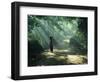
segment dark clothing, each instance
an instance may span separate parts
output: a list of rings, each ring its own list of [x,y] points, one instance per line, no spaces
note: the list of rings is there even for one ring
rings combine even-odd
[[[54,38],[50,37],[50,51],[53,52],[53,39]]]

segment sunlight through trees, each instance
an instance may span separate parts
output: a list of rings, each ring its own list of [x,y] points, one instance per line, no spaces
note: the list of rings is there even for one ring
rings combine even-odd
[[[28,15],[28,47],[29,51],[28,49],[29,54],[40,53],[45,52],[50,50],[50,37],[52,37],[52,42],[53,40],[52,45],[54,50],[58,50],[59,53],[59,50],[65,51],[63,50],[68,50],[68,52],[75,54],[85,54],[86,56],[87,52],[87,18],[83,17],[73,17],[57,16],[46,16],[32,15]]]

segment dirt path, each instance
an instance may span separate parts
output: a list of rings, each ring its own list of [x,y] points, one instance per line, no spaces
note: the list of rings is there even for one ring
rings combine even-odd
[[[86,64],[87,62],[87,56],[86,55],[76,54],[71,54],[73,53],[70,54],[65,51],[66,52],[62,51],[57,51],[59,52],[56,51],[52,53],[50,52],[46,52],[42,53],[43,58],[39,61],[43,63],[40,64],[49,65],[64,65],[68,64],[66,65],[73,64]]]

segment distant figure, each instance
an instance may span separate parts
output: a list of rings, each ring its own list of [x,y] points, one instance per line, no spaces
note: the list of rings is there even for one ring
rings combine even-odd
[[[53,37],[50,37],[50,51],[53,52]]]

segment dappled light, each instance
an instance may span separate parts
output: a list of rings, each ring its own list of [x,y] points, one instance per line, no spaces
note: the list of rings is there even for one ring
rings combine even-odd
[[[28,65],[31,66],[51,65],[61,65],[78,64],[86,64],[87,62],[87,18],[83,17],[74,17],[56,16],[50,16],[28,15]]]

